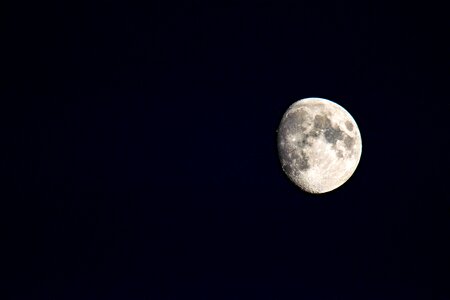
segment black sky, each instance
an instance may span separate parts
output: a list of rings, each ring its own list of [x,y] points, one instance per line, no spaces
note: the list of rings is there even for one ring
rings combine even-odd
[[[2,166],[1,226],[4,231],[2,243],[1,299],[435,299],[450,299],[450,196],[448,190],[448,97],[449,66],[445,9],[428,4],[402,6],[362,0],[357,3],[300,1],[149,1],[145,4],[128,1],[6,3],[2,22],[4,79],[1,86]],[[291,184],[280,168],[276,146],[276,130],[285,109],[296,100],[313,96],[333,100],[348,110],[358,123],[364,144],[360,165],[348,183],[330,193],[312,197]]]

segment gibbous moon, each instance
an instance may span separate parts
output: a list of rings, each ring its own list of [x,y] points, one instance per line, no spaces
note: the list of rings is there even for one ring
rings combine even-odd
[[[283,116],[278,129],[278,150],[282,168],[289,178],[293,182],[304,191],[315,194],[324,193],[334,190],[346,182],[353,174],[359,163],[362,151],[362,144],[360,132],[354,119],[343,107],[329,100],[318,98],[306,98],[296,102],[290,106]]]

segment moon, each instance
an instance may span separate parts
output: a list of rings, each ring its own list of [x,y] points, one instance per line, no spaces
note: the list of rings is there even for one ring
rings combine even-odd
[[[282,168],[292,182],[308,193],[317,194],[329,192],[344,184],[353,174],[359,163],[362,151],[362,143],[359,129],[353,117],[342,107],[336,103],[326,99],[318,98],[305,98],[294,103],[289,107],[283,116],[278,129],[278,152]]]

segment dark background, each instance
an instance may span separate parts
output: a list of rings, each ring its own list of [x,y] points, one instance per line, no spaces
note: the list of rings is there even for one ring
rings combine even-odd
[[[450,196],[448,190],[448,88],[449,76],[448,17],[444,8],[427,3],[396,6],[375,1],[344,2],[288,1],[149,1],[144,4],[130,1],[24,2],[4,3],[2,11],[2,62],[1,114],[2,142],[0,211],[2,256],[0,289],[7,299],[450,299]],[[289,181],[280,168],[276,146],[276,129],[286,108],[298,99],[315,96],[330,99],[345,107],[358,122],[364,144],[360,164],[350,180],[335,191],[317,196],[305,194]]]

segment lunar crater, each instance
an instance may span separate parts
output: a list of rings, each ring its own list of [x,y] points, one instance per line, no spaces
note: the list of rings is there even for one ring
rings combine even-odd
[[[353,146],[355,142],[354,139],[347,135],[344,140],[344,143],[347,148],[347,149],[351,149]]]
[[[346,127],[349,131],[352,131],[353,129],[353,125],[350,121],[346,121],[345,123]]]

